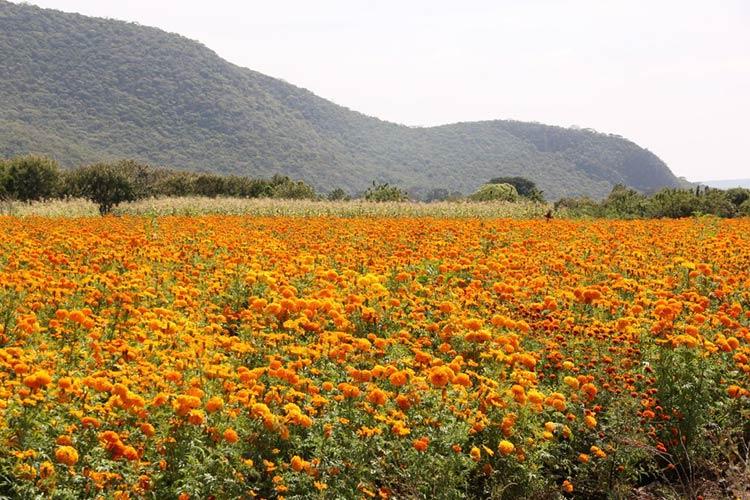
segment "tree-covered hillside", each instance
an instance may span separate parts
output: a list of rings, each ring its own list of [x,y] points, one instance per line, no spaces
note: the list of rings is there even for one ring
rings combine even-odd
[[[342,187],[350,191],[364,190],[373,180],[394,184],[418,193],[440,187],[469,193],[491,178],[501,176],[523,176],[536,182],[549,199],[581,195],[605,197],[615,184],[622,183],[646,191],[680,184],[659,157],[622,138],[588,131],[509,121],[461,123],[429,128],[413,128],[386,122],[343,108],[298,87],[227,62],[199,43],[153,28],[0,1],[0,156],[12,156],[29,152],[50,155],[66,166],[124,157],[183,169],[268,177],[278,173],[305,180],[322,190]]]

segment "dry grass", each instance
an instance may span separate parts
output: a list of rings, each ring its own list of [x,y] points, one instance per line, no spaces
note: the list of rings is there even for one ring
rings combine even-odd
[[[525,202],[442,202],[432,203],[410,202],[392,202],[376,203],[358,200],[350,201],[322,201],[228,198],[180,197],[176,198],[153,198],[120,205],[114,211],[114,215],[201,215],[205,214],[302,217],[315,216],[354,217],[426,217],[449,218],[510,218],[525,219],[542,217],[548,209],[548,205]],[[76,217],[99,216],[97,206],[88,200],[71,199],[28,203],[8,201],[0,203],[0,215],[9,215],[23,217],[37,216],[50,217]]]

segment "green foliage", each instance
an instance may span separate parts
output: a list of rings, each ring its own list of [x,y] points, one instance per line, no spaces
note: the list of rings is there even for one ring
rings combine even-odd
[[[326,196],[327,200],[332,201],[347,201],[352,198],[346,193],[346,191],[341,188],[335,188]]]
[[[363,196],[366,201],[381,202],[404,201],[408,200],[408,194],[396,186],[392,186],[387,183],[376,183],[373,181],[372,186],[367,189]]]
[[[512,202],[518,200],[518,193],[515,187],[510,184],[485,184],[479,188],[476,192],[469,196],[470,201],[477,201],[481,202],[486,201],[507,201]]]
[[[566,196],[604,197],[618,181],[645,192],[680,183],[657,156],[620,137],[582,130],[511,121],[487,121],[426,128],[414,128],[381,121],[330,103],[303,89],[228,63],[199,43],[152,28],[111,20],[97,19],[25,5],[0,1],[0,74],[13,76],[0,79],[0,156],[8,157],[35,151],[55,157],[66,167],[127,157],[155,165],[171,165],[191,171],[259,177],[282,173],[326,191],[337,185],[352,193],[364,190],[371,178],[427,193],[431,189],[449,186],[451,191],[473,192],[483,180],[496,176],[521,176],[534,182],[551,200]],[[183,190],[184,180],[169,179],[169,188]]]
[[[743,207],[747,200],[743,189],[724,190],[698,187],[694,189],[664,189],[648,197],[632,189],[618,184],[604,201],[598,202],[584,198],[571,198],[558,201],[555,205],[555,209],[573,217],[601,217],[626,219],[631,218],[682,218],[700,215],[710,215],[727,218],[743,215]]]
[[[516,177],[497,177],[490,180],[488,184],[509,184],[515,187],[519,196],[538,202],[544,202],[544,196],[542,191],[540,191],[534,182],[523,177],[514,176]]]
[[[0,176],[3,186],[0,190],[0,194],[4,193],[8,197],[22,201],[40,200],[52,198],[57,194],[60,178],[60,171],[56,162],[49,158],[33,155],[17,157],[6,162],[0,172]]]
[[[578,198],[563,198],[557,201],[554,205],[554,210],[568,216],[577,217],[587,217],[591,218],[596,217],[602,217],[603,212],[601,204],[587,197],[582,197]]]
[[[750,217],[750,200],[746,200],[740,206],[738,212],[740,216]]]
[[[126,171],[120,164],[113,164],[101,163],[77,169],[69,175],[69,187],[74,193],[90,200],[97,204],[101,215],[109,214],[113,207],[123,202],[137,200],[137,193],[135,184]]]
[[[6,187],[6,180],[7,162],[0,158],[0,200],[7,199],[8,195]]]
[[[603,215],[612,218],[640,218],[647,217],[649,212],[649,207],[647,198],[640,193],[620,184],[615,186],[609,196],[602,204]]]
[[[744,188],[732,188],[725,191],[726,197],[731,203],[737,207],[740,207],[746,201],[750,199],[750,189]]]
[[[285,180],[274,185],[271,192],[271,197],[278,199],[315,199],[317,196],[313,188],[301,181],[293,181],[287,178],[283,178]]]
[[[218,175],[210,174],[200,174],[193,180],[193,188],[192,190],[196,195],[210,197],[215,197],[227,192],[227,184],[224,178]]]

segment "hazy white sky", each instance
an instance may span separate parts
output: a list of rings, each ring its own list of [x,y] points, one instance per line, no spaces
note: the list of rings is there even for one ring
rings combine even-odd
[[[199,40],[229,61],[293,83],[337,103],[380,118],[413,126],[499,118],[535,121],[564,126],[576,125],[622,135],[658,154],[676,174],[694,180],[750,177],[748,118],[750,114],[750,0],[462,0],[268,0],[264,1],[216,0],[30,0],[31,4],[84,14],[139,22]]]

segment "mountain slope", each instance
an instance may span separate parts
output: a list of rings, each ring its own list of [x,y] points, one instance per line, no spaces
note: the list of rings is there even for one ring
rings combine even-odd
[[[52,155],[65,165],[125,157],[186,169],[260,176],[282,173],[307,180],[322,190],[340,186],[352,191],[363,189],[373,180],[386,181],[419,191],[440,187],[470,192],[488,179],[503,175],[523,175],[537,182],[551,199],[571,195],[605,196],[616,182],[647,191],[664,186],[677,186],[679,182],[658,157],[621,137],[523,122],[499,121],[461,123],[429,128],[413,128],[386,122],[346,109],[298,87],[224,61],[203,45],[174,34],[135,24],[59,12],[0,0],[0,121],[0,157],[30,152]]]

